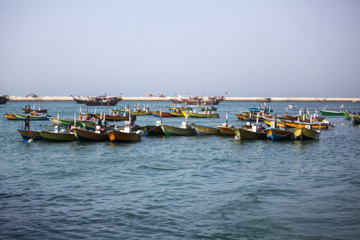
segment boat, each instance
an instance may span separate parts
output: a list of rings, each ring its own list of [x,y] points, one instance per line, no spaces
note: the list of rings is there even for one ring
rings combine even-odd
[[[5,104],[7,103],[5,102],[7,102],[11,99],[7,96],[9,95],[0,95],[0,105]]]
[[[2,114],[9,120],[19,120],[15,115],[15,114],[9,112],[7,113]]]
[[[270,103],[271,102],[271,98],[261,98],[257,101],[260,103]]]
[[[343,105],[340,106],[340,111],[334,111],[326,110],[327,105],[324,109],[320,110],[320,113],[324,116],[345,116],[344,112],[346,112],[343,109]]]
[[[144,104],[144,108],[140,108],[140,103],[138,103],[136,108],[135,109],[131,109],[127,107],[123,108],[119,108],[118,110],[123,113],[127,113],[131,112],[131,115],[138,116],[150,115],[152,114],[151,111],[150,112],[148,105],[146,108]]]
[[[255,114],[254,115],[249,112],[242,112],[244,113],[235,114],[235,115],[239,120],[244,121],[250,121],[252,122],[261,121],[263,120],[263,116],[259,116]]]
[[[360,115],[352,115],[351,119],[354,125],[355,124],[360,124]]]
[[[295,138],[293,132],[289,130],[272,127],[269,127],[264,130],[267,137],[267,138],[275,141],[278,140],[287,140]]]
[[[205,107],[207,106],[200,106],[200,109],[203,111],[215,111],[218,109],[215,107],[211,106]]]
[[[239,128],[234,128],[233,130],[235,133],[235,140],[257,140],[266,139],[266,135],[265,133],[260,126],[254,125],[253,125],[251,129]]]
[[[105,141],[109,140],[109,138],[106,132],[106,130],[100,128],[100,126],[98,126],[98,128],[94,131],[78,128],[74,128],[74,133],[77,139],[82,142],[87,142],[91,141],[96,142],[101,141]]]
[[[174,106],[170,107],[168,105],[167,107],[169,110],[178,112],[183,111],[188,111],[192,110],[192,107],[186,106]]]
[[[105,120],[110,121],[125,121],[129,119],[129,117],[128,116],[114,115],[105,115]],[[95,114],[96,117],[100,119],[103,119],[104,118],[104,114]],[[134,121],[136,120],[136,116],[131,116],[131,120]]]
[[[175,117],[184,117],[183,113],[181,111],[179,112],[174,111],[170,111],[170,115],[171,114]]]
[[[97,126],[100,124],[93,121],[82,121],[81,123],[83,128],[87,129],[85,130],[90,130],[95,131]],[[115,125],[113,124],[111,125],[101,125],[101,129],[103,129],[107,131],[111,130],[115,128]]]
[[[25,108],[22,108],[23,113],[29,113],[33,112],[38,113],[47,113],[47,109],[44,109],[43,106],[39,107],[39,109],[35,109],[35,107],[34,105],[32,109],[30,105],[26,105],[28,106],[25,106]]]
[[[153,116],[158,117],[177,117],[169,112],[155,111],[157,112],[151,112]]]
[[[254,113],[261,112],[269,113],[273,111],[272,109],[271,111],[269,107],[248,107],[248,109],[249,111]]]
[[[220,115],[217,113],[207,111],[209,112],[198,112],[200,113],[194,112],[189,112],[185,111],[187,112],[182,111],[183,116],[193,118],[220,118]]]
[[[323,122],[315,122],[315,123],[296,121],[287,121],[281,120],[282,124],[285,124],[286,127],[291,128],[304,128],[309,127],[307,128],[313,129],[320,130],[318,129],[324,130],[328,129],[330,125],[330,123],[329,122],[324,120]],[[333,126],[332,124],[331,126]]]
[[[17,130],[23,138],[23,139],[27,141],[31,139],[34,140],[43,140],[42,135],[41,137],[40,131],[33,131],[21,129],[17,129]]]
[[[296,109],[298,107],[296,106],[292,103],[293,104],[288,105],[288,108],[291,109]]]
[[[77,139],[74,133],[72,131],[74,130],[68,131],[62,130],[60,131],[58,126],[55,126],[55,130],[50,132],[48,131],[41,131],[40,134],[45,141],[52,142],[66,142],[77,141]]]
[[[107,132],[107,134],[111,142],[116,142],[120,143],[127,142],[135,142],[140,141],[141,137],[141,130],[133,131],[131,128],[131,120],[127,121],[125,121],[125,126],[124,130],[115,130]],[[131,114],[129,117],[130,118]]]
[[[201,125],[193,124],[194,123],[190,124],[194,127],[198,135],[222,135],[221,131],[219,131],[221,130],[215,127],[210,127]]]
[[[320,131],[319,130],[315,130],[308,127],[299,127],[291,129],[294,135],[294,138],[298,140],[318,140],[320,135]]]
[[[235,135],[234,128],[236,128],[232,125],[229,125],[228,122],[228,111],[226,114],[226,122],[221,126],[217,126],[217,127],[221,132],[223,136],[233,136]]]
[[[28,115],[31,121],[40,121],[49,120],[49,117],[52,117],[48,115],[40,115],[36,116],[30,115],[14,114],[18,120],[25,120]]]
[[[188,105],[217,105],[221,102],[225,100],[225,97],[227,93],[225,93],[225,94],[221,96],[205,97],[191,97],[181,98],[184,103]]]
[[[163,131],[166,136],[193,136],[197,135],[197,133],[195,129],[190,126],[187,122],[181,122],[183,123],[179,126],[175,126],[163,125],[165,124],[160,125]]]
[[[161,127],[162,121],[157,121],[155,126],[153,125],[146,125],[141,127],[145,134],[145,136],[163,135],[164,135],[164,133]]]
[[[98,96],[94,96],[83,98],[85,97],[76,97],[72,95],[71,95],[75,101],[79,104],[84,104],[87,106],[114,106],[120,101],[123,99],[121,96],[113,97],[108,96],[105,94],[106,95]]]

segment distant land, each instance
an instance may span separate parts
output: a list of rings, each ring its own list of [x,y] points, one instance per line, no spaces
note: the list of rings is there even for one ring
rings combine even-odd
[[[360,102],[360,98],[330,98],[308,97],[271,97],[271,101],[278,102],[284,101],[295,102],[306,101],[317,102],[315,101],[322,102]],[[71,96],[52,96],[32,97],[10,96],[10,101],[74,101]],[[170,99],[176,97],[123,97],[123,101],[170,101]],[[265,98],[261,97],[225,97],[225,101],[258,101]]]

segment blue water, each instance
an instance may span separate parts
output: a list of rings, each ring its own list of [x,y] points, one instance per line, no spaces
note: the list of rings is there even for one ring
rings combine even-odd
[[[16,129],[21,126],[20,121],[10,121],[1,115],[0,122],[1,159],[0,157],[0,239],[360,239],[360,127],[340,117],[325,117],[332,123],[336,124],[335,128],[320,132],[320,141],[287,141],[283,142],[257,141],[233,142],[231,137],[212,136],[198,137],[142,137],[140,142],[131,144],[97,143],[50,143],[41,141],[25,143]],[[229,111],[229,123],[236,126],[244,125],[234,114],[249,107],[258,106],[257,102],[223,102],[218,107],[221,119],[188,119],[189,123],[216,126],[225,122],[225,113]],[[50,114],[71,118],[80,106],[74,102],[42,102],[43,106],[48,109]],[[352,111],[360,111],[360,103],[316,102],[298,102],[297,106],[308,107],[312,113],[315,107],[321,108],[326,104],[330,110],[339,110],[340,104]],[[10,102],[0,106],[0,112],[20,112],[26,102]],[[152,116],[137,117],[137,125],[155,124],[158,119]],[[274,102],[269,105],[279,115],[283,113],[288,102]],[[38,130],[52,127],[49,122],[39,122],[31,121],[31,130]],[[165,109],[171,102],[145,102],[153,110]],[[179,125],[183,118],[163,118],[164,124]],[[123,107],[128,103],[133,108],[137,102],[120,102],[117,107]],[[96,111],[109,112],[109,107],[97,107]],[[88,111],[95,111],[93,106]]]

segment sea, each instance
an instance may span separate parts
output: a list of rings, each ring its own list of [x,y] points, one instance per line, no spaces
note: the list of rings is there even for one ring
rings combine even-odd
[[[11,121],[0,115],[0,239],[173,239],[353,239],[360,240],[360,127],[340,116],[324,117],[336,127],[321,131],[319,140],[274,142],[269,140],[249,141],[234,141],[233,137],[213,136],[194,136],[190,137],[142,136],[139,143],[114,143],[110,142],[88,143],[77,142],[53,143],[41,141],[25,142],[17,131],[21,126],[21,121]],[[12,112],[19,113],[26,104],[47,109],[49,114],[63,118],[74,118],[81,111],[108,113],[113,107],[87,107],[71,101],[61,102],[10,102],[0,106],[1,113]],[[219,103],[217,111],[221,117],[214,119],[187,119],[188,123],[192,123],[215,127],[225,123],[227,112],[229,124],[239,127],[245,123],[237,119],[235,114],[261,104],[257,102],[225,102]],[[317,109],[340,110],[340,105],[352,112],[360,112],[360,102],[293,102],[299,108],[288,110],[288,115],[297,115],[300,107],[308,108],[311,114]],[[166,107],[174,105],[169,101],[139,102],[141,108],[148,105],[151,111],[167,111]],[[272,102],[267,104],[278,116],[283,114],[290,102]],[[50,121],[31,121],[31,130],[54,129]],[[137,116],[137,125],[154,125],[159,118],[152,116]],[[180,125],[186,118],[163,118],[163,124]],[[121,101],[117,106],[134,108],[139,103]]]

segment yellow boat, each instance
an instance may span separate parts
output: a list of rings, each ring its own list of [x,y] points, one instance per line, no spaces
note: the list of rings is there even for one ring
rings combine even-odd
[[[221,131],[220,130],[220,129],[212,127],[203,126],[201,125],[191,124],[195,129],[198,135],[222,135]]]
[[[303,127],[297,127],[299,128],[294,128],[290,130],[293,132],[295,139],[304,140],[317,140],[319,139],[320,131],[307,128]]]
[[[300,122],[296,121],[292,122],[286,121],[282,121],[282,124],[289,128],[304,128],[309,127],[311,129],[315,129],[319,130],[319,129],[323,130],[328,129],[329,125],[325,123],[314,123]]]
[[[9,120],[18,120],[18,119],[15,115],[15,114],[9,112],[7,113],[2,114]]]
[[[186,112],[182,111],[183,116],[190,118],[190,117],[193,118],[220,118],[220,115],[218,113],[208,112],[197,113],[193,112]]]

